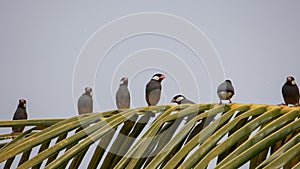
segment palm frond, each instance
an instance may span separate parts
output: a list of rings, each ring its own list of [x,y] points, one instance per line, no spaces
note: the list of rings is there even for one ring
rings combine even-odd
[[[206,168],[212,164],[215,168],[237,168],[248,163],[249,168],[262,168],[299,167],[300,154],[299,133],[300,126],[299,117],[300,109],[296,107],[249,104],[230,104],[226,105],[212,104],[200,104],[188,105],[177,106],[171,105],[164,105],[132,109],[114,110],[77,116],[66,119],[47,119],[4,121],[0,121],[0,128],[16,126],[27,126],[25,132],[13,134],[3,132],[0,136],[0,162],[7,168],[63,168],[67,167],[76,168],[83,166],[90,169],[98,168]]]

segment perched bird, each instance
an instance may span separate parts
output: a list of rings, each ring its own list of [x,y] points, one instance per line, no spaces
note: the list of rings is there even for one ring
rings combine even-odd
[[[26,100],[24,99],[20,99],[19,102],[18,106],[14,114],[13,119],[14,120],[18,120],[27,119],[26,104]],[[25,126],[13,126],[12,129],[13,132],[12,133],[22,132],[24,130]]]
[[[93,111],[93,101],[91,91],[92,93],[92,88],[88,87],[85,88],[85,93],[83,93],[80,97],[78,101],[78,111],[79,115],[82,114],[88,113],[92,113]]]
[[[160,99],[161,95],[161,88],[162,90],[161,84],[162,80],[166,77],[162,74],[157,74],[153,75],[152,79],[147,83],[145,91],[146,93],[146,99],[148,106],[153,106],[157,105]]]
[[[221,100],[229,100],[229,103],[232,103],[231,98],[233,97],[234,93],[234,89],[230,80],[224,80],[226,81],[222,83],[218,86],[217,93],[220,100],[220,105],[221,103],[222,105],[222,101]]]
[[[120,81],[120,85],[119,88],[116,93],[116,104],[118,109],[126,109],[130,108],[130,93],[128,89],[128,79],[127,77],[123,77]]]
[[[185,104],[194,104],[196,103],[192,101],[187,99],[186,97],[180,94],[175,96],[174,96],[171,101],[173,103],[177,103],[178,105]],[[185,122],[185,123],[189,121],[194,118],[197,114],[196,112],[193,113],[187,116],[187,118]]]
[[[183,104],[196,104],[192,101],[187,99],[185,96],[181,95],[176,95],[176,97],[175,95],[171,101],[173,103],[177,103],[178,105]]]
[[[300,94],[299,96],[299,91],[298,87],[295,82],[295,78],[291,76],[288,76],[285,84],[283,85],[282,90],[282,94],[284,99],[285,105],[292,104],[296,106],[300,105],[299,104],[299,100]]]

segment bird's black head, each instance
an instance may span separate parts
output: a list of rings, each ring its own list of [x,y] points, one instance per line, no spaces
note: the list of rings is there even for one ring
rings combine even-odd
[[[19,99],[19,102],[18,107],[21,107],[26,108],[26,100],[24,99]]]
[[[164,79],[165,79],[165,76],[162,74],[158,73],[154,75],[153,74],[152,80],[160,82]]]
[[[292,76],[288,76],[287,79],[286,84],[293,85],[297,84],[295,82],[295,78]]]
[[[91,95],[92,89],[93,88],[87,87],[85,89],[85,94]]]
[[[227,80],[229,79],[225,80],[225,82],[233,83],[230,81],[232,80]]]
[[[186,98],[182,95],[181,94],[174,96],[172,100],[170,101],[173,103],[181,104],[181,101],[185,99]]]
[[[127,87],[128,83],[128,78],[127,77],[123,77],[122,79],[121,77],[120,84],[121,85],[126,85]]]

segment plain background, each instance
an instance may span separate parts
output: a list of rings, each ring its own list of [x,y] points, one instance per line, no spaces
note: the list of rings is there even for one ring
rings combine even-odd
[[[165,70],[167,77],[163,83],[163,96],[159,104],[168,104],[174,95],[180,93],[185,94],[188,98],[197,102],[204,102],[219,101],[212,99],[211,93],[215,93],[216,86],[210,86],[208,76],[205,70],[205,65],[193,62],[193,59],[189,59],[190,52],[171,39],[159,36],[146,35],[132,38],[120,44],[108,53],[106,63],[98,68],[95,74],[95,84],[86,84],[82,81],[82,89],[73,91],[73,75],[80,52],[89,39],[100,28],[112,21],[124,16],[142,12],[159,12],[171,14],[185,19],[195,25],[204,33],[214,46],[219,56],[226,78],[232,79],[236,92],[232,102],[241,103],[274,104],[282,103],[281,88],[287,76],[292,75],[300,82],[299,62],[300,26],[300,2],[295,0],[287,1],[272,0],[258,1],[219,1],[218,3],[210,1],[171,1],[153,1],[149,2],[133,1],[37,1],[31,0],[27,1],[0,1],[0,79],[0,120],[10,120],[16,108],[19,98],[26,98],[28,105],[29,119],[44,118],[66,118],[77,115],[77,99],[83,91],[85,86],[92,86],[94,90],[95,104],[94,112],[115,109],[114,96],[118,86],[118,81],[125,72],[113,73],[124,58],[140,50],[147,49],[160,49],[158,55],[164,53],[163,49],[175,53],[180,58],[186,61],[191,70],[198,68],[200,72],[195,72],[198,83],[196,87],[198,91],[194,91],[195,85],[184,79],[185,74],[173,74],[172,71],[184,69],[179,64],[171,68],[166,64]],[[165,72],[159,66],[152,69],[139,70],[135,76],[129,77],[129,86],[132,93],[132,107],[138,107],[146,105],[144,98],[144,87],[154,73],[159,72]],[[172,63],[172,58],[161,59],[153,57],[157,63]],[[151,60],[152,56],[143,53]],[[151,50],[152,54],[158,50]],[[137,64],[146,64],[139,61]]]

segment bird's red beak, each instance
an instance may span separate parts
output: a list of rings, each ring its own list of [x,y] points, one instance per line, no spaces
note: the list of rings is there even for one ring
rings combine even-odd
[[[25,102],[25,100],[24,99],[20,99],[20,103],[24,104]]]
[[[166,76],[162,75],[160,77],[161,80],[165,79],[165,77]]]

